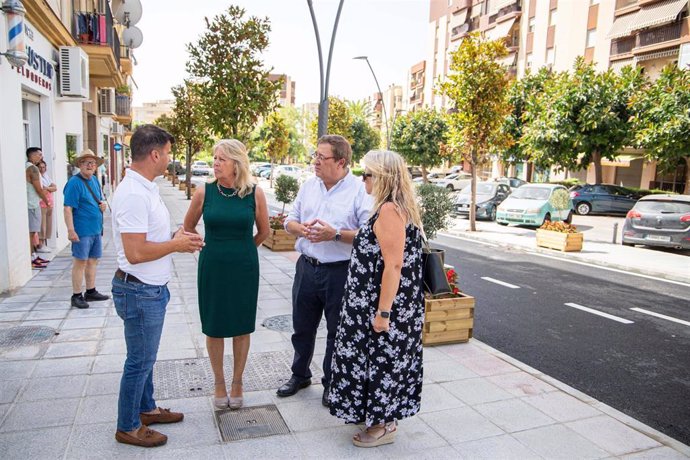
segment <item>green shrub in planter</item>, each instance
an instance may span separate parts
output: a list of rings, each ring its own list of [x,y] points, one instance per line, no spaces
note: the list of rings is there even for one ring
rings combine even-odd
[[[429,240],[435,238],[437,232],[446,228],[450,223],[450,216],[454,208],[454,204],[449,190],[432,184],[423,184],[417,187],[417,191],[420,207],[420,211],[425,234]]]
[[[299,185],[296,178],[286,175],[280,175],[275,182],[275,188],[274,186],[276,200],[284,204],[281,213],[282,215],[285,209],[285,205],[293,202],[295,199],[299,190]]]

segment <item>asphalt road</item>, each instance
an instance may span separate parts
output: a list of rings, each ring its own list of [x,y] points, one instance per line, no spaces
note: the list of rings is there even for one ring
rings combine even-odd
[[[690,286],[676,284],[564,261],[483,245],[479,243],[440,237],[434,246],[446,249],[446,263],[457,267],[460,289],[476,298],[474,337],[483,342],[651,426],[686,444],[690,444]],[[658,317],[632,308],[663,315],[673,319]],[[595,313],[613,315],[608,318]]]

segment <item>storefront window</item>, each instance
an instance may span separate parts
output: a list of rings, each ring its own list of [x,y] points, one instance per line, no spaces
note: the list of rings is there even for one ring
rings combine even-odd
[[[71,134],[66,134],[66,144],[67,166],[67,178],[71,177],[74,173],[76,168],[72,164],[77,155],[77,150],[78,140],[77,135]]]

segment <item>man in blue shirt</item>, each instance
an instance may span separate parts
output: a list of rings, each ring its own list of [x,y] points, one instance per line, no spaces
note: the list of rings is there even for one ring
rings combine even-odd
[[[72,271],[73,294],[71,298],[71,306],[79,308],[89,308],[88,301],[101,301],[109,299],[109,296],[99,293],[95,287],[96,268],[102,253],[103,212],[106,206],[98,180],[95,174],[97,167],[103,163],[103,159],[96,156],[91,150],[87,149],[78,156],[74,164],[78,167],[80,172],[70,178],[64,188],[64,215],[68,233],[68,238],[72,243],[73,266]],[[82,295],[82,283],[85,279],[86,292]]]

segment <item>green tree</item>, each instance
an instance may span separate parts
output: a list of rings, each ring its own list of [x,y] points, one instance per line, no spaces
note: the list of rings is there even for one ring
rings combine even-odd
[[[347,100],[346,103],[351,114],[354,119],[360,119],[366,121],[371,117],[372,113],[371,105],[368,100],[364,99],[364,100],[353,101]]]
[[[447,124],[444,117],[434,109],[427,108],[411,112],[397,117],[391,133],[391,149],[401,154],[409,165],[419,165],[422,170],[423,182],[428,182],[427,175],[428,169],[442,163],[441,147],[447,140]]]
[[[417,186],[417,193],[419,201],[422,223],[426,237],[430,240],[436,237],[437,232],[446,228],[450,223],[449,218],[454,206],[451,196],[451,192],[447,189],[429,183]]]
[[[477,168],[490,160],[491,149],[500,149],[510,145],[510,137],[501,129],[504,119],[510,112],[510,106],[505,99],[509,80],[504,67],[497,60],[507,55],[507,49],[503,40],[485,41],[480,38],[478,33],[473,33],[463,40],[458,49],[451,54],[450,75],[439,86],[440,92],[448,97],[455,109],[448,116],[450,147],[470,164],[472,177],[471,186],[470,231],[476,231],[476,192]]]
[[[645,85],[644,90],[639,92],[632,98],[630,106],[633,114],[631,121],[636,146],[646,149],[646,154],[649,159],[658,161],[662,169],[678,168],[680,162],[684,161],[687,166],[686,180],[684,194],[690,194],[690,70],[679,69],[676,65],[669,65],[662,70],[658,79],[652,83]]]
[[[252,16],[245,19],[245,10],[236,6],[230,6],[224,14],[217,15],[211,20],[205,18],[207,30],[196,43],[186,45],[191,58],[187,63],[187,71],[199,82],[200,98],[209,127],[216,136],[225,138],[230,137],[246,141],[259,119],[267,115],[275,108],[278,90],[283,81],[269,81],[269,69],[264,69],[262,61],[259,56],[267,47],[269,43],[268,35],[271,29],[268,18],[263,19]]]
[[[163,114],[154,120],[153,124],[169,132],[174,136],[177,130],[176,120],[173,112],[171,115]],[[172,152],[172,164],[168,166],[168,171],[172,176],[172,187],[176,186],[177,175],[175,171],[175,163],[177,155],[184,153],[180,151],[181,144],[177,141],[172,147],[171,154]]]
[[[275,197],[277,201],[283,204],[281,214],[284,214],[285,210],[285,205],[293,202],[298,194],[299,188],[299,184],[296,178],[286,175],[281,175],[276,179],[275,188]]]
[[[524,78],[512,80],[507,93],[507,102],[513,109],[506,118],[502,127],[503,131],[511,136],[513,142],[508,148],[498,151],[499,157],[506,163],[517,163],[528,162],[526,180],[531,183],[533,167],[529,151],[525,149],[522,142],[523,132],[525,124],[524,115],[528,104],[541,94],[545,83],[550,79],[552,74],[546,67],[541,67],[537,73],[532,73],[528,70]]]
[[[301,111],[291,106],[284,107],[281,107],[278,111],[284,121],[289,133],[289,146],[287,155],[292,161],[297,162],[307,160],[307,154],[304,136],[301,131],[301,127],[303,126],[303,116]]]
[[[586,168],[590,163],[594,164],[596,184],[602,182],[602,158],[614,159],[620,149],[631,141],[629,100],[638,91],[643,80],[640,69],[628,67],[619,76],[611,70],[597,73],[592,63],[588,64],[580,57],[576,61],[573,73],[561,73],[546,81],[542,95],[529,103],[525,116],[527,124],[524,130],[523,144],[528,150],[536,165],[543,167],[557,165],[563,168],[574,169]]]
[[[358,163],[363,156],[369,151],[376,148],[380,145],[381,139],[380,133],[369,125],[366,120],[359,118],[355,118],[350,128],[352,139],[352,160],[353,164]]]
[[[329,96],[329,108],[327,129],[325,134],[337,135],[341,135],[351,143],[353,142],[351,127],[354,120],[346,103],[337,97]],[[314,119],[311,124],[312,130],[311,140],[314,146],[317,140],[316,138],[318,130],[317,128],[318,120]]]
[[[273,164],[283,161],[288,154],[289,148],[289,132],[281,115],[277,112],[273,112],[268,117],[264,126],[263,137],[265,144],[266,153],[272,163],[271,167],[273,168]],[[270,183],[272,188],[273,182],[273,174],[270,175]]]
[[[186,160],[186,187],[187,199],[191,199],[191,167],[192,159],[196,153],[203,149],[205,145],[210,139],[201,102],[200,85],[185,80],[184,84],[173,87],[172,92],[175,100],[173,108],[173,120],[171,133],[176,138],[176,142],[184,149]]]

